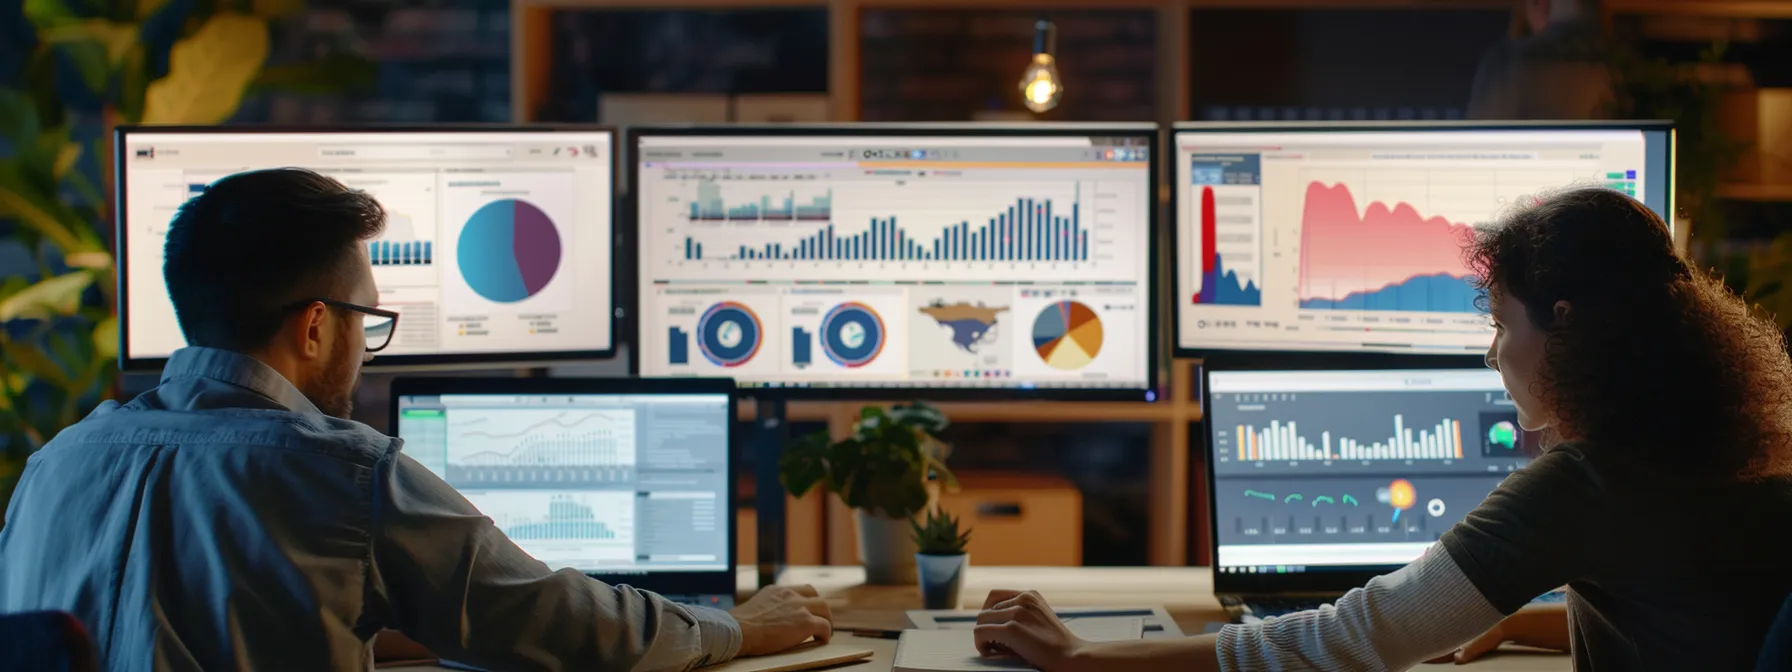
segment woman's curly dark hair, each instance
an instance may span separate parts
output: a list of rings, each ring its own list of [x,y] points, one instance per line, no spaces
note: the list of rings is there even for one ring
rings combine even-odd
[[[1468,266],[1477,274],[1484,300],[1506,294],[1522,302],[1533,322],[1547,333],[1544,359],[1532,391],[1549,411],[1552,440],[1582,443],[1586,449],[1622,451],[1635,464],[1678,473],[1696,472],[1749,479],[1786,472],[1792,443],[1792,364],[1782,332],[1710,274],[1697,270],[1675,252],[1670,231],[1658,215],[1630,197],[1606,188],[1580,188],[1553,194],[1507,216],[1478,235],[1467,251]],[[1556,322],[1554,306],[1560,300],[1571,306],[1564,320]]]

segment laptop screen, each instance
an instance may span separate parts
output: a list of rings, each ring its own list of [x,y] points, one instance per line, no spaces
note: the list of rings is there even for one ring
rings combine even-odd
[[[525,551],[555,569],[570,568],[593,574],[643,574],[729,571],[733,521],[729,491],[731,401],[726,393],[709,394],[429,394],[401,395],[396,399],[399,436],[406,442],[403,451],[451,484]]]
[[[1476,506],[1510,473],[1526,464],[1516,412],[1495,371],[1484,369],[1400,370],[1358,371],[1211,371],[1207,383],[1211,396],[1208,417],[1216,571],[1223,575],[1387,571],[1409,563]]]

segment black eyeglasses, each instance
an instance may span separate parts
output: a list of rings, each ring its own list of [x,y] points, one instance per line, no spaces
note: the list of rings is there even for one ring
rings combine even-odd
[[[314,298],[299,301],[284,307],[288,311],[300,309],[315,303],[320,303],[332,307],[360,313],[364,315],[364,334],[367,352],[372,353],[378,352],[389,346],[395,330],[395,326],[399,313],[392,311],[324,298]]]

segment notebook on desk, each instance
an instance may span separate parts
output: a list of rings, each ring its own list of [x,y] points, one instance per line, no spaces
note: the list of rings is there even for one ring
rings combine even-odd
[[[982,656],[975,647],[974,631],[965,629],[945,629],[941,630],[905,630],[901,636],[891,672],[959,672],[1022,671],[1035,669],[1016,658]],[[1091,618],[1066,621],[1066,625],[1076,636],[1089,641],[1121,641],[1141,639],[1145,620],[1137,617],[1124,618]]]

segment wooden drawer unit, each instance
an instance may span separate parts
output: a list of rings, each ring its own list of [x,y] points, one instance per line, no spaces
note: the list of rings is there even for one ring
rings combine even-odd
[[[972,564],[980,566],[1081,566],[1082,560],[1083,521],[1081,492],[1070,482],[1060,476],[973,472],[957,474],[961,487],[958,493],[941,493],[940,507],[972,527],[969,549]]]

